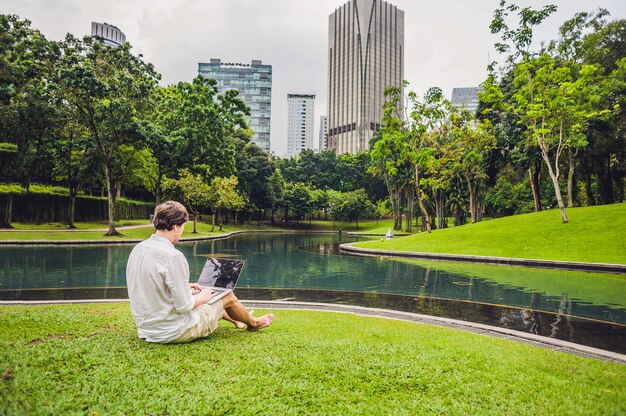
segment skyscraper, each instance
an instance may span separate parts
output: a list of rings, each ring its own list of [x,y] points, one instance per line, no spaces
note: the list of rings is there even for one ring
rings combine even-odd
[[[320,120],[319,141],[319,150],[320,152],[326,149],[327,147],[328,125],[328,117],[326,116],[320,116]]]
[[[288,125],[287,148],[287,157],[290,158],[298,154],[303,150],[313,148],[314,126],[314,105],[315,95],[301,94],[288,94]]]
[[[382,120],[385,89],[389,86],[401,86],[404,76],[404,12],[396,7],[382,0],[350,0],[329,16],[329,30],[328,109],[328,147],[334,149],[339,154],[348,152],[353,153],[369,149],[369,142],[374,133],[380,126]]]
[[[475,114],[479,104],[478,93],[482,90],[478,87],[466,87],[464,88],[453,88],[451,100],[452,105],[457,108],[461,108],[462,107],[471,112]]]
[[[220,59],[211,59],[209,63],[198,63],[198,73],[202,76],[216,80],[219,93],[235,89],[239,91],[239,96],[250,108],[251,114],[249,118],[250,127],[254,133],[252,139],[254,143],[266,152],[270,152],[270,130],[271,108],[272,76],[272,65],[263,65],[261,60],[252,60],[251,64],[231,63],[222,63]]]
[[[103,43],[107,46],[115,47],[120,46],[126,42],[126,36],[120,29],[115,26],[105,23],[91,22],[91,36],[98,36],[103,38]]]

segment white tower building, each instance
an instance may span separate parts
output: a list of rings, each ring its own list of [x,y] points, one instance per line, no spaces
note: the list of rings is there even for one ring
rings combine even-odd
[[[315,95],[307,94],[288,94],[288,124],[287,147],[287,157],[292,157],[299,154],[303,149],[313,149],[314,127],[314,107]]]

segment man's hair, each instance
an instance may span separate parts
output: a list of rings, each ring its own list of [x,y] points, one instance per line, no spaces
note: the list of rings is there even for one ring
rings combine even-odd
[[[168,201],[159,205],[155,208],[153,222],[154,226],[156,230],[167,230],[171,231],[175,225],[181,225],[189,220],[189,215],[185,207],[181,203],[174,201]]]

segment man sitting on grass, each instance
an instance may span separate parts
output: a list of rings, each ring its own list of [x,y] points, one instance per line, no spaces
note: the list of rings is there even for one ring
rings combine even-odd
[[[127,285],[132,313],[137,326],[139,337],[149,342],[164,343],[183,343],[207,336],[217,328],[219,319],[223,318],[234,323],[239,328],[246,326],[248,330],[256,330],[269,326],[275,318],[271,313],[255,319],[243,306],[232,292],[211,304],[207,303],[215,294],[211,289],[203,289],[196,283],[189,283],[189,266],[184,254],[173,246],[179,241],[189,217],[188,212],[182,204],[174,201],[168,201],[156,207],[154,217],[155,233],[148,239],[136,245],[129,256],[126,272]]]

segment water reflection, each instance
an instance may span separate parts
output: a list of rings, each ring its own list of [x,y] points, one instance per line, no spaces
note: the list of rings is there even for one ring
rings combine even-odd
[[[532,316],[533,311],[544,311],[558,316],[586,318],[626,325],[626,279],[614,275],[501,266],[489,266],[358,257],[338,254],[338,243],[355,241],[355,237],[334,235],[265,233],[240,235],[233,238],[214,241],[183,243],[179,247],[189,259],[191,276],[198,276],[208,256],[246,259],[246,265],[240,279],[239,288],[263,288],[306,289],[384,294],[410,295],[420,298],[434,298],[513,307],[531,311],[527,317],[519,316],[514,319],[529,321],[529,330],[548,335],[571,332],[568,319],[563,318],[554,325],[554,321],[541,321]],[[78,246],[0,247],[0,291],[23,292],[27,289],[64,288],[125,287],[125,267],[131,245],[116,246]]]

